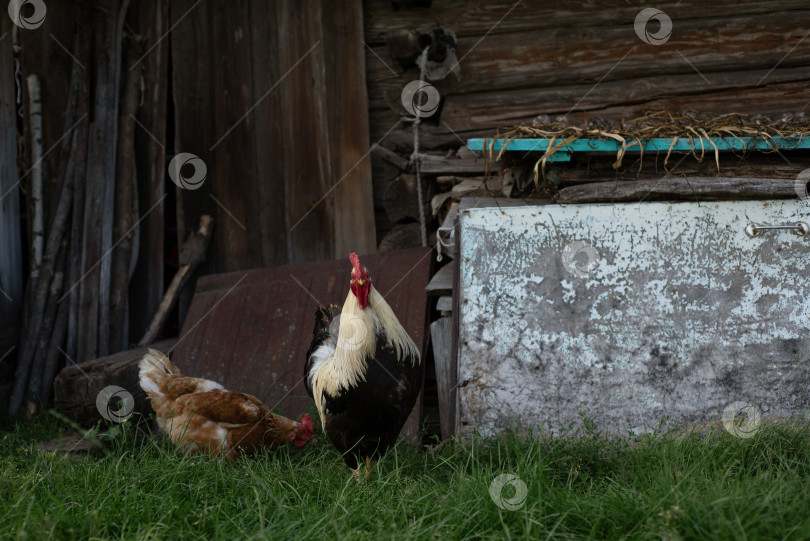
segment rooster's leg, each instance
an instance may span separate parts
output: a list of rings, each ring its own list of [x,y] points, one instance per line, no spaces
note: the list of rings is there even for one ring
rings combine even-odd
[[[359,468],[357,469],[351,469],[352,472],[355,480],[356,484],[360,485],[360,475]]]

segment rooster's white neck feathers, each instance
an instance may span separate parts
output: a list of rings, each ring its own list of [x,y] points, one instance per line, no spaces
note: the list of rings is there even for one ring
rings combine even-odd
[[[371,285],[368,298],[368,307],[361,309],[356,296],[350,290],[340,315],[338,338],[334,351],[328,359],[313,368],[312,384],[314,399],[323,426],[325,422],[325,402],[324,393],[338,397],[341,388],[350,388],[365,380],[368,359],[373,358],[377,347],[377,335],[384,335],[387,342],[396,352],[398,361],[410,357],[414,366],[420,362],[420,356],[416,346],[398,320],[391,308],[380,294]]]

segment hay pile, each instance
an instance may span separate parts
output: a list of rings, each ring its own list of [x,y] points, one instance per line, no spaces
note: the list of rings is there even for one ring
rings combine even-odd
[[[776,120],[762,116],[754,116],[738,113],[710,116],[693,113],[678,113],[670,111],[655,111],[635,119],[613,123],[598,119],[591,120],[586,127],[574,126],[564,122],[539,122],[529,126],[519,126],[495,138],[509,141],[521,138],[545,138],[549,140],[548,148],[534,166],[535,184],[539,186],[539,176],[544,178],[547,159],[556,151],[577,139],[613,139],[621,144],[612,167],[617,170],[621,165],[626,152],[636,147],[640,149],[639,168],[643,159],[643,148],[640,142],[654,138],[671,138],[672,142],[664,160],[664,167],[668,172],[667,165],[675,142],[682,137],[690,140],[691,153],[701,163],[707,151],[712,152],[719,172],[719,151],[712,141],[712,137],[728,140],[750,137],[767,142],[770,149],[759,152],[775,152],[779,150],[773,137],[794,138],[810,137],[810,119],[801,113]],[[501,159],[504,150],[493,156],[494,139],[486,139],[484,147],[487,151],[490,165]],[[741,150],[734,154],[746,154]]]

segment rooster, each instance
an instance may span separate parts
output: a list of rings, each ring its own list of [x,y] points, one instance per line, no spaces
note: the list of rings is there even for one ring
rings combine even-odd
[[[160,429],[166,433],[174,444],[192,453],[201,452],[233,459],[241,452],[253,452],[263,447],[273,449],[290,442],[297,446],[303,446],[313,439],[312,421],[307,414],[302,414],[300,423],[272,413],[254,396],[224,389],[222,385],[213,381],[181,375],[179,369],[161,352],[150,349],[139,363],[139,383],[149,398]]]
[[[364,461],[368,480],[372,459],[383,455],[396,440],[413,407],[421,387],[422,376],[419,351],[383,297],[373,286],[368,272],[354,252],[349,258],[353,266],[349,292],[342,309],[334,305],[316,308],[314,338],[308,351],[305,369],[305,388],[315,403],[323,429],[353,472],[356,480],[360,480],[359,464]]]

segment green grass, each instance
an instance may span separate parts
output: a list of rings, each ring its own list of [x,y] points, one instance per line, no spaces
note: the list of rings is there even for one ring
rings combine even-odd
[[[720,429],[705,435],[645,437],[634,441],[601,439],[588,427],[576,437],[560,438],[506,436],[474,443],[445,445],[431,453],[399,445],[375,466],[371,482],[357,486],[338,455],[319,433],[317,443],[302,449],[291,448],[230,462],[206,457],[188,457],[170,448],[163,440],[138,443],[131,437],[118,438],[104,455],[78,460],[32,450],[32,443],[58,435],[66,426],[48,414],[29,422],[5,419],[0,428],[0,538],[29,539],[334,539],[509,539],[627,538],[634,539],[810,539],[810,450],[807,430],[783,424],[764,426],[750,439],[738,439]],[[528,489],[524,505],[514,512],[497,507],[489,495],[490,482],[501,473],[515,473]],[[505,487],[503,495],[510,499],[515,488]]]

